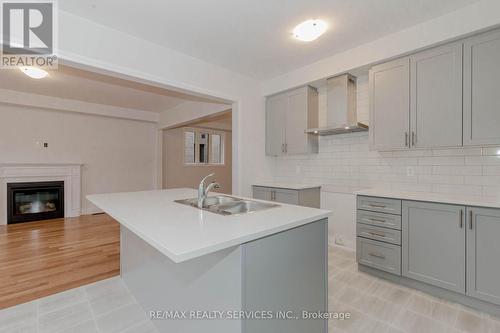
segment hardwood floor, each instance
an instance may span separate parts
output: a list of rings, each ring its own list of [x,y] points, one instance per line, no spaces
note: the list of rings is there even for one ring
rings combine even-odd
[[[8,307],[114,276],[119,274],[120,262],[119,258],[120,250],[119,224],[107,215],[89,215],[76,218],[60,219],[0,226],[0,309]]]

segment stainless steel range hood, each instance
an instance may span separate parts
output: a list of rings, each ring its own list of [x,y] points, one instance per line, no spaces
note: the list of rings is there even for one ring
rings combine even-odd
[[[306,133],[316,135],[331,135],[365,131],[368,131],[368,125],[358,121],[356,103],[356,77],[349,74],[345,74],[327,80],[327,98],[326,127],[312,128],[305,130]]]

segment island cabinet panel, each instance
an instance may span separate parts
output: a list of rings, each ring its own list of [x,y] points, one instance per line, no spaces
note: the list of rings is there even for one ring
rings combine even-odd
[[[461,293],[465,293],[465,257],[466,253],[465,242],[466,231],[464,222],[465,206],[408,201],[403,201],[402,206],[402,272],[403,276]]]
[[[292,311],[301,318],[302,311],[315,312],[325,312],[327,308],[327,276],[328,272],[327,253],[327,219],[252,242],[243,245],[243,308],[247,311],[270,311],[274,313]],[[327,333],[327,320],[277,320],[248,320],[243,322],[243,332],[274,333],[278,332],[295,333]]]
[[[388,150],[409,149],[409,108],[410,104],[409,93],[409,58],[403,58],[376,66],[371,69],[369,75],[370,97],[370,145],[372,149],[379,150]]]
[[[468,207],[467,223],[467,294],[479,299],[500,305],[500,266],[499,262],[500,254],[499,238],[500,232],[500,210],[484,208]]]
[[[410,122],[411,126],[410,145],[415,148],[456,147],[462,146],[462,43],[454,43],[415,54],[410,57],[410,66],[411,70],[410,79]]]
[[[174,332],[193,333],[206,332],[229,333],[327,333],[327,319],[302,320],[302,311],[326,313],[327,309],[328,264],[327,219],[323,219],[308,224],[178,263],[171,260],[134,233],[121,225],[121,277],[148,315],[153,311],[183,311],[189,315],[191,311],[203,311],[207,312],[222,311],[226,316],[222,319],[203,320],[191,317],[179,320],[165,318],[152,321],[159,332]],[[228,319],[226,314],[243,312],[254,311],[257,315],[265,311],[270,311],[273,317],[269,319],[253,320],[244,318]],[[299,319],[276,319],[276,314],[294,310]]]
[[[241,252],[238,246],[179,263],[174,262],[147,243],[125,227],[121,225],[121,277],[148,315],[152,311],[186,311],[209,310],[232,311],[241,309]],[[236,320],[182,320],[162,319],[153,321],[159,332],[219,332],[226,333],[241,332],[241,323]]]
[[[463,114],[464,120],[464,145],[500,144],[500,102],[498,86],[498,80],[500,76],[500,30],[495,31],[472,37],[466,40],[464,46],[464,110]]]

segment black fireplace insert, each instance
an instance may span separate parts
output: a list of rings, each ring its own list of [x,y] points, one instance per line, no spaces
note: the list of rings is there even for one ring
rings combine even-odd
[[[64,181],[54,181],[50,182],[9,183],[7,183],[7,223],[10,224],[25,222],[59,218],[64,217]]]

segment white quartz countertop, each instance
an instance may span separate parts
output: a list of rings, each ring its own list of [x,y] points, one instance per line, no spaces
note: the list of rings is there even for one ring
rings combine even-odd
[[[500,199],[495,197],[477,196],[472,196],[449,194],[422,192],[415,192],[379,189],[367,189],[365,190],[360,190],[355,192],[355,194],[359,195],[398,199],[431,202],[453,204],[471,206],[496,208],[500,208]]]
[[[286,183],[269,181],[269,182],[264,181],[262,182],[258,182],[253,184],[253,186],[267,187],[278,188],[288,189],[295,190],[299,190],[315,188],[320,188],[321,186],[322,185],[314,184],[306,184],[290,183]]]
[[[167,190],[88,195],[87,199],[118,221],[122,225],[134,233],[173,261],[178,263],[241,244],[325,218],[330,215],[330,211],[298,206],[282,204],[278,207],[241,215],[231,215],[225,216],[217,214],[174,202],[174,200],[192,198],[196,197],[197,191],[190,189],[171,189]]]

